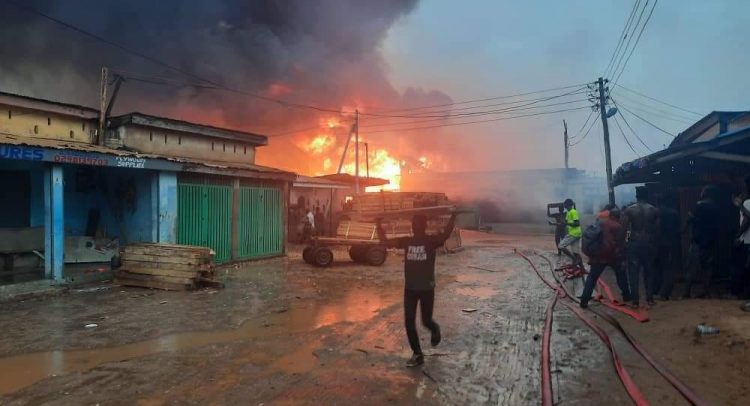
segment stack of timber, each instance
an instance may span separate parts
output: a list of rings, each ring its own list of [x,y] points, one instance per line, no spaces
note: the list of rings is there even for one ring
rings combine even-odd
[[[376,193],[367,193],[357,196],[352,203],[352,211],[361,214],[380,213],[384,212],[429,207],[450,205],[447,196],[443,193],[402,192],[378,192]]]
[[[204,287],[223,287],[221,283],[214,280],[214,273],[212,264],[213,252],[210,248],[204,247],[164,244],[154,244],[142,243],[125,246],[121,251],[121,266],[115,276],[114,282],[121,285],[167,290],[189,290]]]

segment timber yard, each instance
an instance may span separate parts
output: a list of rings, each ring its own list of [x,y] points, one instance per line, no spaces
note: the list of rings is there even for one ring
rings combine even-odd
[[[750,107],[749,54],[742,52],[750,4],[733,0],[664,2],[658,0],[543,2],[479,0],[466,5],[446,0],[322,1],[80,2],[0,0],[0,169],[0,405],[623,405],[746,405],[750,403]]]

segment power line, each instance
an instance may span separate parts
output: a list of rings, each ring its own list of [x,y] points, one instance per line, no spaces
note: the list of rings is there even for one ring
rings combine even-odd
[[[646,0],[645,5],[641,8],[637,22],[632,26],[632,31],[628,34],[628,38],[626,43],[616,62],[613,69],[610,73],[614,74],[619,70],[622,63],[635,33],[639,26],[646,8],[648,5],[649,0]]]
[[[651,116],[673,121],[678,122],[682,124],[689,125],[693,124],[696,121],[686,119],[681,117],[671,116],[673,115],[666,114],[657,109],[653,109],[647,108],[649,106],[642,107],[638,107],[631,104],[629,99],[627,103],[621,101],[622,104],[629,107],[630,109],[638,111],[644,114],[651,115]],[[623,96],[622,95],[618,95],[618,99]]]
[[[586,102],[588,103],[588,99],[579,99],[577,100],[567,101],[534,106],[513,108],[487,112],[475,115],[470,117],[489,115],[493,115],[526,110],[531,110],[570,104]],[[395,126],[407,124],[419,124],[429,122],[444,121],[453,117],[446,117],[444,118],[437,118],[420,120],[404,121],[396,123],[379,123],[368,125],[361,125],[360,128],[369,128],[380,127]],[[463,118],[469,118],[467,117],[460,117]]]
[[[571,147],[575,146],[581,143],[587,136],[595,125],[600,122],[597,120],[593,120],[591,124],[585,134],[580,139],[575,142],[570,144],[570,148]]]
[[[651,9],[644,23],[632,48],[631,49],[629,54],[619,74],[613,83],[616,84],[624,72],[630,59],[632,56],[638,44],[645,29],[649,22],[658,3],[658,0],[655,0]],[[646,5],[647,7],[648,1],[647,1]]]
[[[624,106],[622,106],[622,110],[623,109],[642,121],[646,123],[652,127],[664,133],[673,137],[677,136],[657,126],[639,115],[635,113],[631,110]],[[619,110],[620,107],[615,101],[615,104],[618,108]],[[614,103],[614,98],[613,101]]]
[[[592,84],[590,83],[582,83],[578,84],[558,87],[509,95],[498,96],[494,97],[479,99],[467,100],[459,102],[453,102],[440,104],[421,106],[399,109],[390,109],[380,112],[383,113],[390,113],[410,111],[442,107],[446,107],[460,105],[505,99],[541,93],[547,93],[552,91],[563,90],[574,88],[578,88]],[[382,110],[385,108],[380,108],[369,106],[374,110]],[[509,103],[515,103],[514,101]]]
[[[637,156],[641,158],[642,154],[638,153],[633,146],[630,141],[625,134],[616,116],[613,118],[616,120],[614,120],[619,130],[625,141],[630,148],[636,155]]]
[[[661,116],[675,120],[680,120],[691,124],[696,121],[696,117],[686,115],[673,109],[669,110],[669,111],[653,105],[636,99],[632,95],[623,92],[618,94],[618,99],[632,108],[637,110],[634,106],[640,107],[640,111],[642,111],[657,115],[658,112]]]
[[[645,98],[662,104],[676,109],[702,117],[704,116],[704,114],[682,108],[673,104],[668,103],[637,91],[626,87],[616,82],[615,86],[623,89],[629,92]]]
[[[379,133],[408,131],[455,126],[491,122],[501,121],[525,117],[529,117],[550,114],[587,109],[591,107],[579,107],[577,108],[573,108],[527,114],[486,120],[481,120],[458,123],[452,123],[437,125],[418,127],[383,130],[362,133],[359,135],[367,135]]]
[[[572,95],[577,93],[584,87],[580,87],[572,91],[548,97],[536,99],[527,103],[505,109],[501,109],[485,111],[452,114],[434,115],[427,115],[423,114],[419,115],[404,115],[400,114],[396,115],[390,115],[374,113],[369,113],[365,115],[376,117],[401,118],[441,118],[462,117],[487,114],[498,113],[511,109],[533,105],[538,103]]]
[[[574,141],[577,137],[581,135],[586,126],[589,122],[591,118],[594,114],[596,110],[592,108],[591,112],[590,113],[579,130],[576,133],[576,134],[571,137],[569,141]]]
[[[634,136],[638,139],[648,152],[653,152],[653,151],[643,140],[633,128],[628,121],[624,114],[621,114],[621,116],[626,125],[630,130]],[[617,102],[613,99],[612,100],[615,106],[619,109],[619,106]]]
[[[603,77],[607,77],[609,70],[613,65],[612,65],[625,39],[628,35],[627,32],[629,28],[639,4],[640,4],[641,0],[637,0],[634,4],[624,27],[619,37],[618,43],[602,76]]]
[[[484,108],[511,105],[528,102],[536,102],[548,100],[548,98],[533,98],[529,99],[525,99],[513,101],[488,104],[451,109],[430,111],[422,113],[417,113],[413,116],[408,117],[421,118],[429,118],[428,114],[451,113],[458,111],[463,111]],[[586,94],[588,91],[579,88],[577,91],[566,93],[565,96],[571,96],[581,94]],[[384,115],[370,117],[371,120],[393,118],[400,118]],[[520,107],[518,106],[511,106],[511,108],[516,107]]]

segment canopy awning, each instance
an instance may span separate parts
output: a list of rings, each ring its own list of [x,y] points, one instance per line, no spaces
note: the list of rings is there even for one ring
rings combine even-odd
[[[613,180],[615,185],[657,182],[671,182],[685,184],[698,183],[729,176],[735,173],[745,176],[750,174],[750,127],[745,127],[726,133],[722,134],[711,140],[674,146],[624,164],[617,169]]]

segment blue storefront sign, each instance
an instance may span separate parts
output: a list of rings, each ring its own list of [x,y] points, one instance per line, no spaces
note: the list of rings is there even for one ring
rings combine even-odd
[[[49,162],[78,165],[99,166],[131,168],[140,169],[166,170],[177,171],[181,170],[181,165],[177,163],[158,159],[151,159],[135,156],[128,156],[114,155],[92,152],[87,152],[68,150],[12,145],[0,145],[0,160],[13,160]]]

